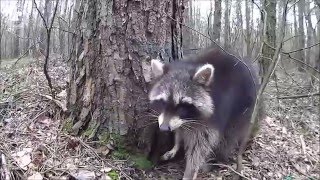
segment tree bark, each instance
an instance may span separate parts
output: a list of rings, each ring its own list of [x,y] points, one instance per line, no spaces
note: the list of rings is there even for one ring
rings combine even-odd
[[[72,58],[72,70],[68,92],[68,106],[70,110],[70,114],[69,118],[73,123],[72,132],[76,134],[83,134],[90,138],[94,138],[103,132],[125,135],[134,142],[144,142],[152,136],[139,138],[135,135],[147,129],[139,129],[151,122],[147,115],[149,110],[147,97],[148,87],[148,83],[150,79],[149,65],[151,58],[157,57],[167,61],[181,57],[181,28],[179,23],[182,19],[182,9],[180,1],[176,0],[173,1],[169,0],[160,1],[156,0],[134,1],[124,0],[80,0],[75,3],[80,3],[76,19],[78,29],[73,44],[76,44],[75,52]]]
[[[300,0],[298,3],[298,32],[299,34],[298,39],[298,43],[299,49],[301,49],[305,47],[305,41],[304,24],[304,14],[305,4],[304,0]],[[297,58],[305,61],[305,52],[304,50],[297,52]],[[298,69],[301,70],[303,69]]]
[[[19,51],[21,47],[19,46],[21,46],[19,37],[21,33],[22,29],[22,19],[23,15],[22,17],[23,9],[23,2],[20,0],[17,3],[17,12],[18,16],[16,21],[14,21],[15,31],[14,48],[13,57],[18,57],[20,53],[20,51]]]
[[[310,6],[310,2],[306,2],[305,7],[305,14],[306,12],[305,18],[307,22],[307,47],[310,47],[312,44],[314,39],[316,39],[315,31],[314,30],[312,26],[311,15]],[[308,48],[310,49],[306,49],[306,62],[307,64],[311,64],[311,57],[312,53],[311,49],[314,49],[312,48]]]
[[[221,24],[221,0],[215,0],[214,17],[213,32],[214,30],[213,39],[214,40],[219,43],[220,41]]]
[[[230,10],[229,6],[231,2],[231,0],[225,0],[225,4],[224,21],[224,48],[227,50],[231,49],[230,48],[229,36],[230,30],[230,19],[229,21]]]
[[[247,1],[245,1],[245,5],[246,21],[246,55],[247,57],[251,57],[252,53],[251,42],[251,28],[249,28],[250,26],[250,9],[249,2]]]
[[[274,49],[268,46],[270,46],[275,47],[276,43],[276,29],[275,31],[276,23],[276,0],[265,0],[264,2],[264,6],[266,13],[267,11],[266,24],[266,33],[265,42],[263,45],[262,53],[264,57],[260,63],[262,63],[261,68],[262,66],[262,72],[261,77],[265,77],[264,76],[268,69],[270,64],[270,59],[271,57],[271,60],[274,55]]]

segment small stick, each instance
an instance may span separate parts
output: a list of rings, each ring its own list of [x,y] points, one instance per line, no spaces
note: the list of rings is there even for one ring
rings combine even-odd
[[[300,139],[302,148],[302,152],[305,156],[306,152],[306,147],[305,142],[303,136],[304,135],[300,135]]]

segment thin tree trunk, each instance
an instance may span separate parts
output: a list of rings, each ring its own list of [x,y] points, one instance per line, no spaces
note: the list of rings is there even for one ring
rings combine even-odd
[[[246,17],[246,53],[247,57],[251,57],[252,53],[251,42],[251,34],[250,29],[251,31],[250,22],[250,9],[249,2],[247,1],[245,1],[245,5]]]
[[[232,4],[231,0],[225,0],[225,5],[224,20],[225,24],[224,25],[224,46],[226,50],[229,50],[230,48],[229,36],[230,30],[230,22],[229,17],[230,13],[230,9],[229,6],[231,2]]]
[[[306,13],[305,18],[307,22],[307,47],[310,47],[312,45],[313,41],[313,39],[316,39],[315,32],[313,29],[312,25],[311,16],[310,6],[310,2],[307,2],[305,5],[305,11]],[[306,62],[307,64],[311,64],[311,56],[312,52],[311,49],[313,48],[310,48],[306,50]]]
[[[305,4],[304,0],[300,0],[298,3],[298,25],[299,23],[298,30],[299,35],[298,39],[299,39],[298,43],[299,49],[301,49],[305,47],[305,41],[304,24],[304,14]],[[305,52],[304,50],[297,52],[298,59],[306,61],[305,60]],[[303,69],[298,69],[301,70]]]
[[[213,32],[214,30],[213,39],[213,40],[217,41],[219,44],[220,40],[221,24],[221,0],[215,0],[214,17]]]
[[[268,69],[270,64],[270,59],[271,57],[271,60],[274,55],[274,49],[269,47],[270,46],[275,47],[276,41],[276,29],[275,31],[276,23],[276,0],[269,0],[264,2],[264,7],[267,13],[266,22],[266,33],[265,42],[263,45],[262,53],[264,57],[263,59],[262,57],[262,73],[264,73],[259,75],[263,78]]]

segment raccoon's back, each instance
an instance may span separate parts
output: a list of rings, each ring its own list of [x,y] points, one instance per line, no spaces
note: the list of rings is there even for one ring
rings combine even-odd
[[[199,64],[204,64],[208,63],[213,65],[215,69],[213,82],[210,87],[211,92],[210,92],[215,106],[215,110],[212,118],[212,122],[223,132],[227,125],[236,121],[244,121],[241,123],[247,124],[250,120],[250,114],[253,108],[256,97],[256,91],[258,87],[257,75],[256,71],[250,63],[250,59],[244,62],[232,55],[224,52],[217,49],[212,50],[204,53],[197,58],[192,60],[184,61],[187,63],[191,63],[195,65]]]

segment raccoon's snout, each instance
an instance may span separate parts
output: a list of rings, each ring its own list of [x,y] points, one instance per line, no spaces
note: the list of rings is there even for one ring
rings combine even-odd
[[[158,119],[159,125],[160,130],[165,131],[172,131],[178,128],[183,124],[183,120],[182,120],[176,116],[171,116],[173,117],[167,116],[166,117],[164,113],[161,113]]]
[[[164,117],[164,113],[161,113],[159,116],[158,121],[159,125],[159,129],[162,131],[171,131],[171,129],[168,123],[166,121],[165,123]]]
[[[159,127],[161,131],[171,131],[171,129],[169,125],[167,124],[161,124]]]

